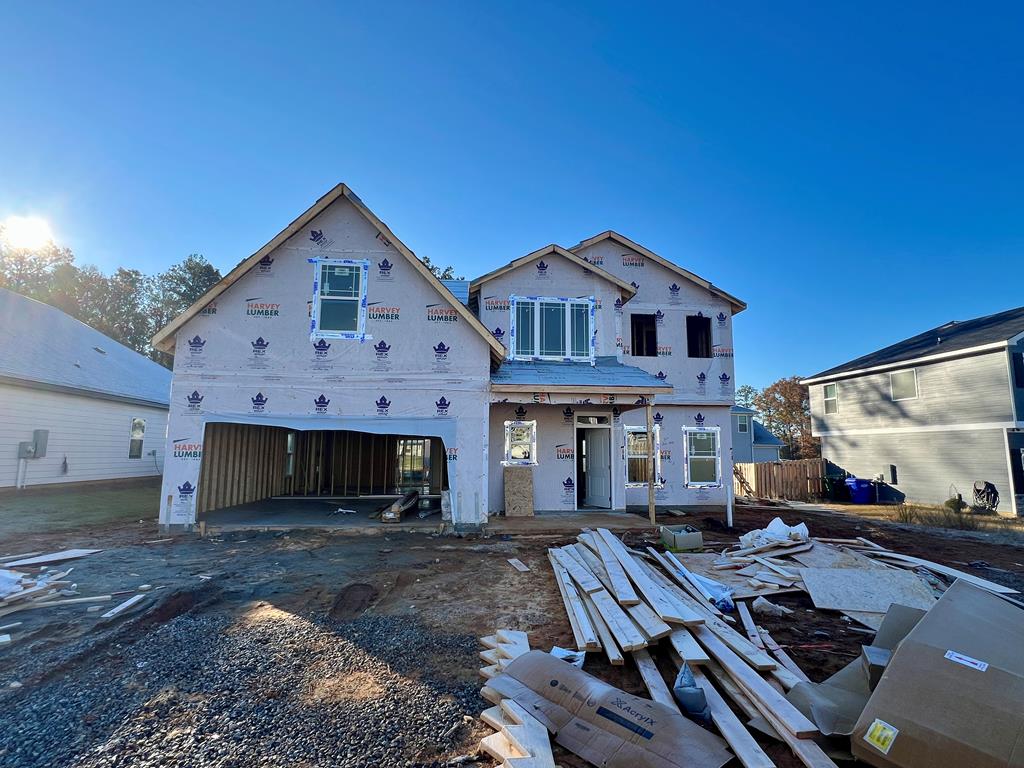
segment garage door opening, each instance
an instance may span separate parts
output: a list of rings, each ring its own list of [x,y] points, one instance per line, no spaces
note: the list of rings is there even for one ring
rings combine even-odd
[[[449,490],[446,453],[442,438],[418,435],[380,434],[348,430],[297,430],[284,427],[228,423],[207,423],[197,498],[197,513],[201,518],[214,511],[245,507],[250,511],[278,515],[289,510],[321,516],[348,515],[365,521],[413,490],[419,494],[417,505],[406,516],[439,512],[442,492]]]

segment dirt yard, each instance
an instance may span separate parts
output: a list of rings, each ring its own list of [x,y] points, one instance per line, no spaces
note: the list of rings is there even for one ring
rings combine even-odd
[[[527,630],[533,648],[571,647],[572,634],[545,553],[547,547],[572,542],[577,531],[457,539],[422,532],[360,537],[316,532],[235,532],[205,539],[191,535],[161,536],[154,523],[116,521],[46,533],[0,530],[0,555],[78,547],[104,550],[75,562],[71,577],[82,595],[107,594],[148,584],[155,587],[135,610],[106,621],[83,605],[42,608],[0,617],[0,626],[17,620],[12,643],[0,652],[0,764],[7,766],[264,766],[441,766],[472,752],[487,728],[474,719],[486,705],[479,696],[477,637],[501,627]],[[688,519],[721,549],[743,532],[762,527],[778,513],[789,523],[805,521],[814,536],[864,536],[903,553],[920,555],[1017,588],[1024,588],[1024,547],[1005,536],[907,527],[835,513],[739,508],[733,532],[711,518]],[[791,617],[758,619],[814,681],[824,679],[856,655],[867,636],[836,614],[813,610],[807,595],[778,595],[777,602],[797,610]],[[600,654],[588,654],[586,670],[631,693],[646,694],[633,666],[611,667]],[[780,767],[798,765],[785,747],[762,737],[764,747]],[[639,517],[625,539],[634,546],[655,538]],[[578,758],[556,747],[556,759],[562,766],[583,766]],[[532,569],[521,574],[506,562],[514,556]],[[655,654],[668,681],[673,673],[667,659]]]

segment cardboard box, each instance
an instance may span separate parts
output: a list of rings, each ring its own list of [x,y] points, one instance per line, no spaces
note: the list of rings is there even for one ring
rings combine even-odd
[[[862,646],[861,662],[863,670],[867,678],[869,689],[874,691],[892,655],[892,651],[887,649],[874,646]]]
[[[914,768],[948,766],[979,768],[1019,768],[1024,765],[1024,612],[1017,604],[958,579],[900,643],[857,722],[851,737],[854,756],[878,768]]]
[[[662,541],[668,549],[677,551],[694,550],[700,550],[704,547],[702,533],[692,526],[688,525],[660,527]]]
[[[487,686],[521,705],[553,733],[557,743],[600,768],[719,768],[732,759],[723,740],[696,725],[671,708],[650,700],[628,694],[545,652],[531,651],[508,664],[500,675],[488,681]]]
[[[859,657],[821,683],[802,682],[796,685],[787,695],[787,699],[817,726],[825,736],[850,736],[873,691]],[[896,648],[911,630],[926,615],[924,610],[893,604],[883,619],[875,638],[873,647],[890,651]]]

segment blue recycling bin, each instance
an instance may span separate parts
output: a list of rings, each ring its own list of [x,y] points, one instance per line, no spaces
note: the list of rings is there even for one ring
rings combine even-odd
[[[854,477],[850,477],[845,480],[845,483],[849,489],[851,500],[854,504],[868,504],[872,502],[872,485],[871,481]]]

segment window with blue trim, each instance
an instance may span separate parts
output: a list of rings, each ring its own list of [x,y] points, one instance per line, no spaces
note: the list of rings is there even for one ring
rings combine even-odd
[[[335,259],[314,259],[315,271],[313,305],[311,324],[311,336],[334,338],[363,338],[365,333],[367,279],[369,262],[365,260]]]

